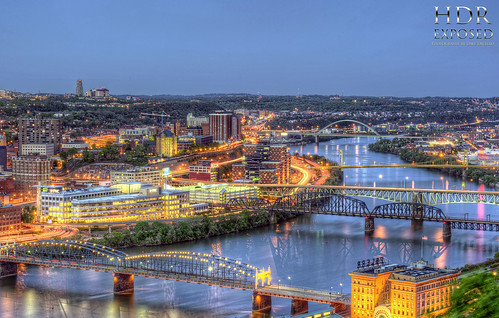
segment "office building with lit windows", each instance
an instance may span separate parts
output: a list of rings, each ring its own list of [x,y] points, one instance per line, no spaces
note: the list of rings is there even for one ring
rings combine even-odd
[[[175,189],[189,192],[189,199],[191,203],[205,203],[218,205],[221,204],[226,204],[229,200],[234,199],[250,198],[257,199],[258,197],[258,191],[257,187],[240,186],[236,186],[225,184],[211,184],[207,185],[200,184],[196,185],[175,188]]]
[[[162,133],[157,136],[156,137],[156,153],[160,156],[164,156],[169,157],[173,156],[177,154],[177,137],[169,130],[164,130]]]
[[[118,171],[110,171],[110,180],[112,185],[120,183],[139,182],[156,186],[163,187],[165,180],[164,171],[161,169],[155,169],[151,167],[134,167],[133,169]]]
[[[59,222],[88,223],[137,221],[167,219],[192,216],[196,213],[206,212],[208,204],[193,205],[189,204],[189,192],[174,190],[163,190],[159,187],[137,182],[116,184],[108,187],[96,187],[72,190],[65,190],[61,187],[49,186],[42,188],[40,195],[42,218],[49,219]]]
[[[423,259],[408,266],[404,265],[376,264],[372,263],[365,266],[359,266],[356,271],[350,273],[352,286],[351,297],[351,318],[395,318],[422,317],[428,315],[439,315],[445,312],[449,307],[451,294],[460,272],[456,270],[440,269],[436,268]]]

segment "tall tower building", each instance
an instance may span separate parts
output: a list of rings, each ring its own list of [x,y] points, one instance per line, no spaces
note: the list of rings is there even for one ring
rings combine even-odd
[[[23,118],[19,119],[19,143],[20,155],[24,155],[22,152],[22,145],[27,144],[54,144],[54,153],[58,153],[61,151],[62,141],[62,121],[58,119],[42,119],[40,116],[35,118]]]
[[[229,141],[230,139],[235,140],[240,140],[242,136],[241,131],[241,123],[240,118],[232,113],[221,111],[217,111],[213,114],[209,114],[210,135],[212,135],[215,142],[221,142],[221,143]]]
[[[82,80],[77,80],[76,89],[76,95],[80,97],[81,96],[83,96],[83,89]]]

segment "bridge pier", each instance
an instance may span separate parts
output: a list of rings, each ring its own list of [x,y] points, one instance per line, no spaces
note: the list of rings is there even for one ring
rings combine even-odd
[[[451,223],[447,221],[444,221],[443,224],[443,238],[444,240],[448,240],[450,239],[452,234],[451,231]]]
[[[317,135],[315,135],[315,144],[318,145],[319,145],[319,136]]]
[[[6,262],[2,261],[1,263],[0,261],[0,278],[11,276],[16,276],[17,274],[17,268],[18,264],[13,262]]]
[[[252,297],[252,310],[255,311],[261,312],[270,311],[272,305],[271,300],[271,296],[261,295],[257,293],[259,292],[254,291]]]
[[[300,300],[296,299],[292,299],[291,306],[291,316],[299,315],[300,314],[304,314],[308,312],[308,301]]]
[[[110,224],[108,227],[108,233],[111,234],[112,232],[112,227]]]
[[[374,233],[375,229],[374,217],[366,217],[365,220],[365,234],[367,234],[369,235]]]
[[[114,290],[113,288],[114,293],[132,293],[134,289],[134,275],[130,274],[116,273],[114,273]]]
[[[330,305],[330,307],[334,308],[335,312],[341,312],[346,310],[347,309],[347,305],[343,303],[333,302]]]
[[[416,232],[424,230],[423,229],[423,220],[417,219],[413,219],[412,218],[411,223],[412,230]]]

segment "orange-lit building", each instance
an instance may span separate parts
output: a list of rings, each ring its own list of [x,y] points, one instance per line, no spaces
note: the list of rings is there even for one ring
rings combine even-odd
[[[448,309],[450,295],[454,284],[460,271],[435,268],[426,261],[421,260],[408,266],[402,265],[388,265],[381,262],[373,262],[363,266],[359,266],[356,271],[350,273],[352,286],[351,313],[351,318],[391,318],[422,317],[429,313],[436,315],[443,313]]]

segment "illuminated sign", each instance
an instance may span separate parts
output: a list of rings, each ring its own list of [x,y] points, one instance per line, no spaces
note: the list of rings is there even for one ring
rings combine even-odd
[[[167,167],[163,169],[163,176],[166,176],[170,175],[171,172],[169,167]]]

